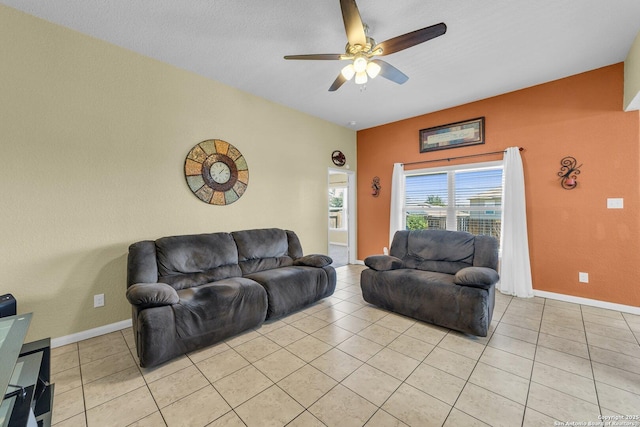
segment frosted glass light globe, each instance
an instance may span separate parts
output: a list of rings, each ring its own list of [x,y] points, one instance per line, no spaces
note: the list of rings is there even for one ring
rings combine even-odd
[[[381,69],[380,65],[377,65],[379,64],[373,62],[369,62],[366,68],[366,72],[370,78],[374,78],[380,73]]]
[[[355,74],[356,72],[354,68],[353,64],[348,64],[350,65],[345,66],[341,71],[342,76],[347,80],[351,80]]]
[[[356,58],[355,57],[353,64],[354,70],[355,68],[356,73],[363,72],[366,70],[367,66],[367,59],[361,56],[360,56]]]

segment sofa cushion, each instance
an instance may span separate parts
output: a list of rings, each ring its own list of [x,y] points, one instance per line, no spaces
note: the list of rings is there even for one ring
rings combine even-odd
[[[129,246],[127,262],[127,287],[137,283],[152,283],[157,282],[158,276],[158,268],[157,263],[155,242],[147,240],[134,243]]]
[[[252,280],[240,277],[235,277],[221,280],[211,283],[178,291],[179,303],[172,306],[174,311],[177,334],[183,338],[189,338],[206,334],[222,334],[225,329],[235,329],[234,324],[249,324],[253,325],[261,323],[266,316],[267,296],[264,288]]]
[[[287,234],[284,230],[272,228],[270,229],[260,229],[231,232],[237,246],[238,256],[238,262],[244,276],[255,272],[293,265],[293,260],[289,254],[289,247]]]
[[[302,308],[320,299],[332,294],[335,289],[335,279],[329,277],[330,271],[335,277],[335,270],[331,267],[320,268],[301,266],[292,266],[256,272],[244,277],[257,281],[264,287],[268,296],[268,302],[267,319],[277,318]]]
[[[381,271],[392,270],[396,269],[403,268],[403,264],[402,260],[392,256],[386,255],[373,255],[365,258],[364,262],[366,266],[374,270]]]
[[[361,272],[361,286],[364,300],[385,309],[427,322],[479,336],[486,336],[493,312],[494,286],[485,289],[467,286],[457,286],[453,282],[454,275],[410,269],[401,269],[386,271],[377,271],[366,269]]]
[[[242,274],[238,264],[237,248],[231,235],[227,233],[214,233],[210,234],[175,236],[158,239],[155,243],[158,263],[159,281],[166,283],[178,290],[200,285],[231,277],[238,277]]]
[[[302,247],[298,237],[295,232],[289,230],[285,230],[287,236],[288,242],[288,254],[291,258],[296,259],[304,256]]]
[[[455,275],[453,281],[454,283],[459,285],[481,287],[486,288],[498,282],[499,276],[495,270],[485,267],[468,267],[458,271]]]
[[[490,268],[497,271],[498,269],[498,247],[499,243],[497,239],[491,236],[485,235],[477,235],[474,242],[475,248],[473,266]]]
[[[403,260],[405,267],[422,270],[454,274],[459,270],[473,265],[474,251],[474,235],[466,232],[458,232],[443,230],[413,230],[411,231],[398,231],[394,237],[390,254]]]
[[[329,265],[333,262],[332,258],[326,255],[318,254],[312,254],[305,256],[301,257],[294,260],[294,265],[298,265],[314,267],[324,267]]]

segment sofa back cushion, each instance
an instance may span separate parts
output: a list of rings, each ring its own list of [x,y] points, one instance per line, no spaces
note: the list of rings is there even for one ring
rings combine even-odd
[[[477,267],[486,267],[497,271],[499,260],[498,253],[499,255],[499,242],[495,237],[487,235],[477,235],[475,238],[475,248],[473,265]]]
[[[474,244],[475,236],[469,233],[443,230],[405,230],[396,232],[392,244],[390,254],[403,260],[405,267],[450,274],[454,274],[462,268],[473,266],[475,248]]]
[[[238,262],[238,254],[234,238],[228,233],[210,233],[212,234],[189,235],[165,237],[155,241],[158,270],[158,281],[169,284],[178,290],[200,285],[231,277],[238,277],[242,275]]]
[[[158,281],[158,268],[157,263],[155,241],[146,240],[134,243],[129,246],[127,265],[127,287],[137,283],[154,283]]]
[[[289,251],[289,241],[290,237],[286,231],[281,229],[272,228],[268,229],[259,229],[231,232],[236,244],[238,253],[238,261],[243,275],[249,274],[260,271],[268,270],[293,264],[293,259]]]

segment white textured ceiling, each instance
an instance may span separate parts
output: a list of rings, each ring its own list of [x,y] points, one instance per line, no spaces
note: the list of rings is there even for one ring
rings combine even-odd
[[[369,82],[364,91],[351,80],[334,93],[327,90],[345,64],[340,61],[285,61],[283,55],[314,53],[344,53],[346,38],[338,0],[0,0],[4,4],[36,16],[229,85],[272,101],[349,128],[358,130],[486,98],[623,61],[640,29],[640,0],[397,0],[357,0],[362,20],[369,25],[371,35],[377,42],[444,21],[449,29],[443,36],[383,58],[409,76],[407,84],[398,85],[379,77]]]

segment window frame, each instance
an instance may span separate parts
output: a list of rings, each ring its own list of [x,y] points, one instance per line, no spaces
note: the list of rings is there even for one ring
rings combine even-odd
[[[447,173],[447,194],[446,217],[446,230],[457,231],[457,211],[481,211],[486,210],[486,206],[479,207],[475,208],[471,206],[460,207],[455,204],[455,172],[471,171],[481,169],[502,169],[502,188],[504,188],[504,161],[500,160],[496,161],[453,165],[429,168],[425,168],[405,170],[403,176],[406,184],[407,177],[414,176],[443,173]],[[407,215],[408,213],[406,195],[406,185],[405,186],[402,205],[403,230],[407,228]],[[502,212],[502,203],[499,208]],[[423,212],[429,212],[428,208]],[[454,201],[452,205],[450,201]]]

